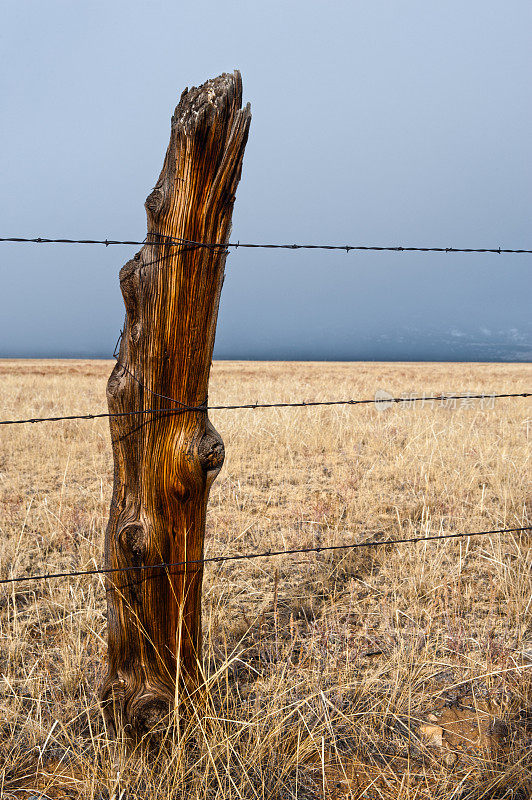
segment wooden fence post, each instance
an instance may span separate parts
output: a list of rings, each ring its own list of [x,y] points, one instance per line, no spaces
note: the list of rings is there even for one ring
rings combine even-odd
[[[208,491],[224,459],[223,442],[201,407],[205,405],[227,249],[170,244],[168,237],[207,243],[227,243],[230,231],[232,210],[251,118],[249,105],[243,109],[240,73],[219,76],[194,89],[184,91],[172,118],[170,142],[158,182],[145,202],[148,228],[147,244],[120,271],[120,283],[127,314],[118,359],[107,384],[108,405],[111,413],[172,408],[175,412],[146,413],[111,418],[114,467],[114,487],[105,542],[105,566],[112,568],[202,560]],[[200,686],[202,564],[190,566],[114,573],[107,577],[108,637],[108,672],[101,692],[107,719],[115,731],[122,724],[128,733],[138,737],[153,727],[173,707],[177,689],[189,697]]]

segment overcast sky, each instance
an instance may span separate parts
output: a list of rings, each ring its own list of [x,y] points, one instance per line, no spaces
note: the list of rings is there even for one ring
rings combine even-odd
[[[143,238],[146,228],[143,202],[158,177],[169,138],[170,117],[183,88],[237,67],[242,72],[245,100],[251,102],[253,117],[233,219],[233,239],[246,241],[531,248],[532,162],[530,156],[532,47],[532,5],[528,2],[389,0],[231,2],[132,0],[4,0],[1,16],[1,89],[3,120],[0,135],[2,183],[0,235],[87,238]],[[215,353],[218,358],[529,360],[532,354],[530,312],[532,256],[239,251],[228,256]],[[124,318],[117,271],[137,248],[0,244],[1,278],[0,356],[110,356]]]

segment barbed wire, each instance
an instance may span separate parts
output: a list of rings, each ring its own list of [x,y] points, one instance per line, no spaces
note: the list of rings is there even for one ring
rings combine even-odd
[[[172,401],[180,404],[180,408],[152,408],[140,410],[120,412],[91,413],[87,414],[4,420],[0,420],[0,425],[32,424],[44,422],[53,422],[73,420],[92,420],[100,418],[107,418],[154,414],[173,415],[189,412],[200,412],[228,410],[249,410],[275,408],[308,408],[320,406],[354,405],[373,404],[377,407],[386,405],[388,403],[401,404],[444,402],[451,400],[489,400],[501,398],[525,398],[532,397],[532,391],[521,393],[493,394],[477,394],[447,395],[395,397],[319,401],[278,402],[272,403],[255,403],[236,405],[208,405],[190,406],[171,398]]]
[[[153,390],[146,386],[128,367],[118,360],[118,357],[113,354],[117,361],[117,365],[121,367],[143,390],[148,392],[153,396],[164,400],[168,400],[175,403],[179,406],[179,410],[186,411],[207,411],[207,400],[205,400],[198,406],[190,406],[183,402]],[[122,331],[118,341],[120,342],[122,337]],[[115,354],[116,352],[116,346],[115,348]]]
[[[36,581],[101,574],[107,574],[127,572],[166,569],[179,566],[202,565],[208,563],[221,563],[230,561],[247,560],[285,555],[293,555],[362,548],[388,546],[454,539],[470,537],[532,531],[532,525],[523,527],[509,528],[474,532],[435,535],[431,536],[367,541],[338,545],[263,551],[258,553],[240,554],[225,556],[213,556],[201,559],[148,565],[141,565],[111,568],[99,568],[91,570],[83,570],[14,577],[0,580],[1,585],[30,581]]]
[[[532,254],[532,249],[500,248],[479,248],[405,246],[399,245],[384,246],[380,245],[343,245],[321,244],[289,244],[236,242],[220,243],[209,243],[154,234],[147,234],[157,238],[153,241],[149,241],[147,237],[143,240],[91,239],[54,238],[42,237],[0,237],[0,242],[13,243],[66,244],[105,245],[103,246],[123,245],[166,244],[172,246],[183,246],[202,247],[214,250],[230,248],[276,249],[299,250],[318,250],[341,251],[348,253],[352,251],[421,252],[456,253],[525,254]]]

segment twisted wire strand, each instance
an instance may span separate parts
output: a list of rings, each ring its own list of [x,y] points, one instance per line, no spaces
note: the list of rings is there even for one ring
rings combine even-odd
[[[416,543],[509,533],[527,532],[532,530],[532,526],[519,527],[473,532],[435,535],[423,537],[408,537],[396,539],[376,540],[330,546],[317,546],[313,547],[263,551],[258,553],[240,554],[225,556],[213,556],[201,559],[157,564],[110,568],[99,568],[91,570],[83,570],[14,577],[0,580],[0,585],[11,584],[30,581],[36,581],[101,574],[107,574],[137,571],[156,570],[182,566],[201,565],[208,563],[220,563],[232,561],[247,560],[285,555],[293,555],[326,552],[341,550],[351,550],[366,547],[396,546],[400,544],[412,544]]]
[[[231,410],[249,410],[275,408],[310,408],[320,406],[331,406],[373,404],[377,407],[388,403],[403,404],[442,402],[450,400],[489,400],[503,398],[525,398],[532,397],[532,392],[488,394],[437,395],[431,396],[377,398],[367,399],[352,399],[340,400],[258,403],[227,405],[212,405],[202,404],[198,406],[191,406],[171,398],[167,398],[179,404],[179,408],[152,408],[140,410],[121,412],[91,413],[87,414],[47,417],[40,417],[20,419],[0,420],[0,425],[32,424],[44,422],[54,422],[66,420],[94,420],[92,419],[155,414],[169,415],[190,412],[201,412]],[[142,387],[144,385],[135,377]]]
[[[510,254],[532,254],[532,249],[514,248],[463,248],[450,246],[444,247],[430,246],[426,247],[394,245],[389,246],[365,245],[300,244],[256,243],[238,242],[220,243],[208,243],[151,233],[147,235],[156,237],[154,241],[150,241],[147,236],[144,240],[89,239],[54,238],[42,237],[29,238],[23,237],[0,237],[0,242],[51,244],[83,244],[108,246],[113,245],[140,245],[152,243],[162,243],[172,246],[190,246],[207,248],[213,250],[229,248],[307,250],[322,250],[352,252],[350,251],[405,252],[471,253]]]

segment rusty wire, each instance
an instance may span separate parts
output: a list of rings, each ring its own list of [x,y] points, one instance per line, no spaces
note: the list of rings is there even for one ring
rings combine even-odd
[[[198,412],[205,413],[210,410],[249,410],[273,408],[310,408],[318,406],[327,406],[373,404],[377,407],[384,406],[388,403],[401,404],[444,402],[451,400],[490,400],[500,398],[523,398],[532,397],[532,392],[493,394],[477,394],[447,395],[394,397],[363,399],[261,403],[257,402],[248,404],[234,405],[205,405],[192,406],[170,398],[165,398],[179,404],[179,408],[152,408],[134,411],[98,413],[49,417],[42,417],[7,420],[0,420],[0,425],[31,424],[45,422],[54,422],[66,420],[91,420],[101,418],[121,417],[138,415],[161,414],[167,416],[190,412]],[[135,379],[142,387],[146,388],[136,377]]]
[[[364,547],[377,547],[455,539],[468,537],[493,535],[505,533],[518,533],[532,530],[532,526],[498,529],[468,533],[464,532],[449,534],[444,534],[421,537],[413,537],[394,539],[374,540],[331,546],[319,546],[281,550],[270,550],[257,553],[237,554],[226,556],[212,556],[201,559],[149,565],[144,565],[110,568],[99,568],[91,570],[83,570],[14,577],[0,580],[0,584],[11,584],[29,581],[37,581],[89,575],[118,573],[136,571],[157,570],[183,566],[187,568],[192,565],[202,565],[208,563],[221,563],[230,561],[247,560],[285,555],[296,555],[310,553],[317,553],[341,550],[351,550]]]
[[[0,242],[51,244],[98,244],[106,246],[121,245],[166,244],[170,246],[184,246],[201,247],[213,250],[229,248],[277,249],[298,250],[319,250],[342,251],[348,253],[352,251],[403,252],[473,253],[506,254],[532,254],[532,249],[512,248],[465,248],[449,246],[442,247],[434,246],[374,245],[301,244],[252,243],[242,242],[216,243],[198,242],[193,240],[150,233],[148,236],[156,237],[153,241],[149,241],[147,237],[143,240],[89,239],[80,239],[37,237],[33,238],[19,237],[0,237]]]

